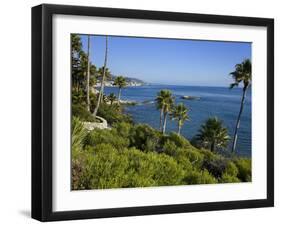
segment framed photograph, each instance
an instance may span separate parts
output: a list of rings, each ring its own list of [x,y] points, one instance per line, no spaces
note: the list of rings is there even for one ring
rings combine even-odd
[[[41,221],[47,221],[127,216],[264,207],[274,206],[274,19],[152,11],[43,4],[32,8],[32,217]]]

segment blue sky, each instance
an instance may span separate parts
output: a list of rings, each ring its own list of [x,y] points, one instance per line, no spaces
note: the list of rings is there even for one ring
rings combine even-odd
[[[225,42],[190,40],[161,39],[151,38],[138,38],[109,36],[108,43],[108,62],[107,66],[110,70],[112,74],[138,78],[150,83],[155,83],[177,85],[219,86],[229,86],[232,80],[228,73],[233,71],[235,64],[239,63],[246,58],[251,58],[251,43]],[[99,67],[103,66],[105,47],[105,36],[96,36],[91,36],[90,55],[92,63]],[[87,46],[87,35],[81,35],[83,48],[86,52]]]

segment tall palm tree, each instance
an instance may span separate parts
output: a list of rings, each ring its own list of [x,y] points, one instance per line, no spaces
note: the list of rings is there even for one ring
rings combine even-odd
[[[164,105],[164,114],[163,129],[163,134],[165,134],[167,119],[168,115],[171,111],[173,107],[174,102],[174,98],[172,97],[172,93],[171,96],[166,99]]]
[[[107,97],[107,98],[110,102],[110,105],[112,105],[114,101],[118,100],[117,99],[114,93],[110,93]]]
[[[173,106],[174,100],[174,99],[170,90],[161,90],[158,94],[156,98],[157,106],[158,109],[162,109],[160,111],[160,132],[161,130],[163,134],[165,134],[167,119],[168,114],[170,113]]]
[[[236,65],[235,67],[235,71],[231,72],[230,74],[235,82],[230,85],[230,89],[235,88],[233,87],[239,86],[240,83],[243,83],[243,90],[240,107],[239,113],[237,119],[235,128],[233,141],[232,146],[232,152],[235,152],[236,148],[237,141],[238,135],[238,130],[240,126],[241,115],[242,115],[244,104],[245,102],[246,92],[251,83],[252,76],[251,75],[251,63],[250,59],[246,59],[241,63]]]
[[[164,98],[166,95],[166,90],[161,90],[161,91],[157,93],[157,96],[155,100],[156,101],[156,105],[157,109],[161,110],[160,111],[160,121],[159,130],[162,131],[163,123],[164,106]]]
[[[117,86],[119,88],[118,95],[118,104],[120,103],[121,93],[121,89],[125,87],[126,85],[126,79],[122,76],[117,76],[115,79],[114,83],[113,85]]]
[[[156,102],[156,106],[160,111],[160,122],[159,129],[162,133],[163,131],[164,122],[165,120],[163,122],[164,116],[164,110],[166,113],[169,107],[166,105],[168,104],[172,102],[173,102],[172,95],[171,91],[167,90],[159,90],[161,91],[157,93],[157,96],[155,100]],[[165,123],[165,127],[166,125],[166,121]],[[171,98],[172,100],[172,101],[170,100]]]
[[[178,121],[178,135],[180,135],[180,132],[183,125],[186,120],[189,120],[188,112],[188,108],[182,103],[181,103],[177,105],[172,109],[171,116],[171,118]]]
[[[100,87],[99,92],[101,92],[101,89],[102,91],[101,96],[101,101],[103,101],[103,98],[105,86],[104,85],[102,90],[102,85],[103,74],[104,76],[104,84],[105,82],[105,81],[111,78],[111,74],[108,68],[105,68],[105,75],[104,72],[104,67],[100,67],[102,68],[99,68],[95,75],[97,75],[95,76],[99,79],[100,83]]]
[[[87,83],[86,87],[87,95],[87,110],[90,111],[90,95],[89,97],[90,91],[90,69],[91,65],[90,60],[90,35],[88,35],[88,39],[87,52]]]
[[[229,140],[230,138],[228,134],[227,128],[223,126],[223,123],[217,117],[213,117],[213,118],[206,119],[208,120],[200,127],[198,135],[197,133],[196,139],[202,146],[208,148],[212,151],[215,151],[217,147],[218,148],[226,148]]]
[[[104,87],[104,85],[106,74],[107,57],[108,53],[108,38],[106,35],[106,39],[105,54],[103,70],[103,73],[101,83],[101,87],[99,92],[98,99],[96,106],[94,110],[93,116],[96,117],[100,104],[102,98]]]

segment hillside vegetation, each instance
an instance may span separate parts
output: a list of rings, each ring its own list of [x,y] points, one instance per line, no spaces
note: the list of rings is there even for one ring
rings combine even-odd
[[[134,125],[127,122],[117,122],[112,125],[112,129],[102,130],[96,129],[90,132],[85,130],[82,123],[78,118],[74,117],[72,121],[72,189],[95,189],[118,188],[158,186],[201,184],[223,183],[246,182],[251,181],[251,160],[246,158],[234,157],[228,158],[204,149],[198,149],[192,146],[188,140],[183,137],[173,133],[165,135],[145,124]]]

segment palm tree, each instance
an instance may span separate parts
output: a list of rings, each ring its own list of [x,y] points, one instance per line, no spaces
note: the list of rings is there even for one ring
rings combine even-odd
[[[105,56],[103,69],[103,73],[102,77],[101,86],[98,97],[98,100],[96,106],[94,110],[93,116],[96,117],[100,104],[102,98],[104,87],[104,85],[106,74],[107,57],[108,51],[108,38],[106,35],[106,41],[105,52]]]
[[[112,105],[114,101],[116,101],[117,98],[116,97],[114,93],[110,93],[107,97],[107,98],[110,102],[110,105]]]
[[[87,95],[87,110],[90,111],[90,99],[89,95],[90,91],[90,69],[91,65],[90,60],[90,35],[88,35],[88,39],[87,54],[87,83],[86,87]]]
[[[189,120],[188,112],[188,108],[182,103],[181,103],[177,105],[172,109],[171,116],[171,118],[178,121],[178,135],[180,135],[180,132],[183,125],[186,120]]]
[[[105,86],[104,85],[102,90],[102,86],[102,80],[104,73],[104,67],[100,67],[102,68],[99,68],[95,75],[97,75],[95,76],[99,79],[100,83],[100,87],[99,92],[101,92],[101,89],[102,91],[101,96],[101,101],[103,101],[103,98]],[[105,73],[104,82],[109,79],[111,78],[111,74],[108,68],[105,68]]]
[[[126,86],[126,79],[122,76],[117,76],[115,79],[114,84],[112,85],[118,86],[119,89],[118,94],[118,104],[120,103],[121,93],[121,89]]]
[[[174,100],[174,98],[173,98],[171,93],[170,97],[169,97],[165,100],[164,107],[164,114],[163,129],[163,134],[165,134],[167,119],[168,114],[170,113],[172,108],[173,108]]]
[[[238,135],[238,131],[240,124],[241,117],[243,110],[244,104],[245,102],[246,92],[251,83],[252,76],[251,75],[251,62],[249,59],[245,59],[242,63],[236,65],[235,67],[235,71],[231,72],[230,74],[235,82],[230,85],[230,89],[235,88],[233,87],[239,86],[240,83],[243,83],[243,91],[241,101],[240,108],[235,128],[233,141],[232,146],[232,152],[235,152],[237,141]]]
[[[159,130],[162,131],[163,123],[164,106],[164,98],[166,94],[166,90],[160,90],[162,91],[158,92],[156,99],[155,98],[157,109],[160,109],[160,121]]]
[[[212,151],[215,151],[217,147],[218,148],[226,148],[229,140],[230,138],[228,134],[227,128],[223,126],[223,123],[216,117],[212,117],[214,118],[209,118],[201,127],[198,134],[197,133],[196,139],[202,146],[208,148]]]
[[[157,96],[155,100],[156,102],[157,109],[160,109],[160,124],[159,128],[164,134],[165,132],[166,124],[167,114],[171,108],[173,106],[169,106],[173,104],[173,100],[171,91],[167,90],[159,90],[161,91],[157,93]],[[164,117],[164,122],[163,120]],[[164,127],[165,124],[165,129]]]
[[[174,99],[170,90],[161,90],[158,94],[156,98],[157,106],[158,109],[161,109],[160,114],[160,132],[161,130],[163,134],[165,134],[167,118],[168,114],[170,113],[173,106],[174,100]],[[163,123],[162,121],[163,119]]]

